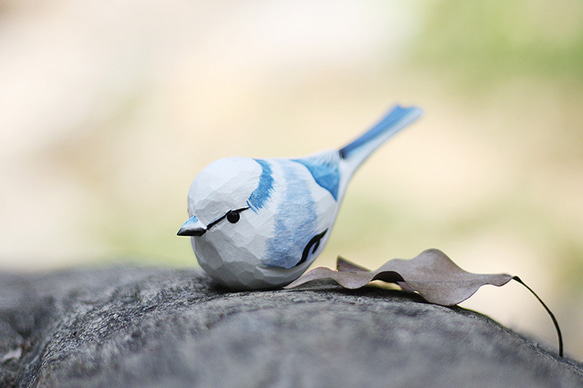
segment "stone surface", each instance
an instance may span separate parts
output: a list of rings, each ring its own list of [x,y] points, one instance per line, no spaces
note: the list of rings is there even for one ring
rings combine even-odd
[[[573,360],[558,358],[555,351],[544,348],[480,314],[459,308],[450,308],[429,304],[412,294],[369,287],[358,291],[348,291],[326,284],[288,291],[230,292],[216,287],[208,277],[195,270],[125,267],[80,269],[44,274],[0,274],[0,387],[11,387],[339,387],[374,386],[441,387],[464,386],[497,387],[583,387],[583,364]]]

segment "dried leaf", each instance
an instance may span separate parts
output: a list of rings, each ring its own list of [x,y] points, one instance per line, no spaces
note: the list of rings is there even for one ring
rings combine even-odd
[[[308,272],[285,288],[292,288],[311,281],[321,279],[332,279],[345,288],[353,289],[360,288],[375,280],[396,283],[418,293],[426,300],[432,303],[449,306],[458,304],[470,297],[482,286],[486,284],[501,286],[509,282],[513,276],[506,274],[476,274],[465,271],[456,265],[449,257],[439,250],[430,248],[411,260],[395,259],[391,260],[376,270],[371,271],[338,257],[338,271],[320,267]]]
[[[376,270],[372,271],[339,257],[337,261],[337,271],[322,267],[312,269],[284,288],[293,288],[315,280],[331,279],[345,288],[352,289],[362,288],[374,280],[379,280],[397,284],[406,291],[416,292],[429,302],[441,305],[450,306],[458,304],[472,296],[480,287],[487,284],[501,286],[507,284],[510,280],[514,280],[526,287],[537,299],[549,314],[557,332],[559,343],[559,356],[563,356],[563,348],[562,337],[558,323],[551,311],[531,288],[526,285],[519,277],[506,274],[477,274],[468,272],[459,267],[444,253],[437,249],[427,249],[411,260],[395,259],[389,261]]]

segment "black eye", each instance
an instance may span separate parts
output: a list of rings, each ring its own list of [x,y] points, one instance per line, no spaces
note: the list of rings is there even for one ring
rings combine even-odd
[[[231,223],[236,223],[240,220],[240,216],[239,212],[235,211],[229,211],[226,216],[228,221]]]

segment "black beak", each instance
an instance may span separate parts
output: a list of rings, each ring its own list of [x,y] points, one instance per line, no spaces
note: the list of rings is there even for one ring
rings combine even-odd
[[[193,216],[185,222],[179,230],[177,234],[179,236],[201,236],[207,231],[207,227],[203,224],[195,217]]]
[[[179,236],[202,236],[206,231],[206,229],[200,227],[196,228],[189,228],[188,226],[184,226],[182,227],[181,227],[177,234]]]

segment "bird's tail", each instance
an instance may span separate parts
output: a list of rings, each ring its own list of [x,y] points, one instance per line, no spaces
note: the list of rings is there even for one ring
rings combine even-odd
[[[396,105],[389,112],[382,120],[369,130],[339,150],[339,156],[344,162],[345,168],[350,171],[345,171],[349,176],[382,144],[402,129],[420,117],[422,113],[421,109],[414,107],[410,107],[406,108]]]

